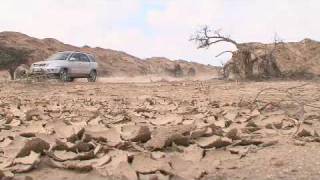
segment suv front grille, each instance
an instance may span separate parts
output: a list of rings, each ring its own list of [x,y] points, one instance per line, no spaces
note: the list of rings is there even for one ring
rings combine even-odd
[[[46,66],[46,64],[34,64],[34,67],[42,67]]]

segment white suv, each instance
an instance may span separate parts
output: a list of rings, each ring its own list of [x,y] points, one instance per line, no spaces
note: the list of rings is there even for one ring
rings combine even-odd
[[[66,82],[70,82],[74,80],[74,78],[87,78],[89,82],[95,82],[97,77],[97,64],[95,59],[93,55],[85,53],[79,52],[68,51],[66,52],[60,52],[53,55],[46,60],[42,61],[32,64],[30,69],[32,74],[45,74],[51,77],[57,77]]]

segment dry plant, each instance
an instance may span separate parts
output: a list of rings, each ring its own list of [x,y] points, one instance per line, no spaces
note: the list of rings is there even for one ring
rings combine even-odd
[[[300,97],[296,95],[293,91],[306,86],[310,84],[309,83],[305,83],[303,84],[298,86],[294,86],[286,89],[273,88],[271,87],[265,88],[259,91],[256,95],[251,103],[253,106],[257,108],[258,108],[260,112],[270,105],[275,106],[283,110],[287,110],[284,108],[282,108],[281,103],[288,103],[295,104],[296,105],[298,110],[295,113],[295,117],[291,118],[292,122],[293,120],[297,127],[296,133],[295,131],[294,135],[296,135],[299,131],[301,126],[305,121],[305,108],[308,107],[314,108],[316,109],[320,109],[320,107],[318,106],[313,105],[313,103],[318,101],[318,99],[314,99],[314,100],[308,102]],[[268,101],[260,99],[260,97],[264,94],[269,94],[270,96],[270,91],[275,91],[284,94],[284,97],[278,96],[280,99],[276,101]]]

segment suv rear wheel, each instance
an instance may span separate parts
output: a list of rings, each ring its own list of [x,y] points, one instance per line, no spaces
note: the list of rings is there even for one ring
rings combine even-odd
[[[87,77],[88,81],[89,82],[95,82],[97,78],[97,73],[94,69],[93,71],[91,71],[88,78]]]

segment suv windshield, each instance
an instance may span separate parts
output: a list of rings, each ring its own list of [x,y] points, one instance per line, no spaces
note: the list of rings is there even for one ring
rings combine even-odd
[[[67,60],[68,56],[69,58],[70,53],[63,52],[65,53],[57,53],[49,57],[48,60]]]

